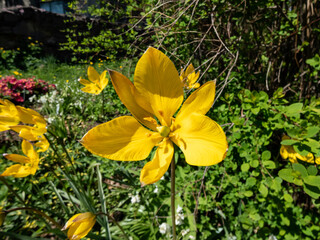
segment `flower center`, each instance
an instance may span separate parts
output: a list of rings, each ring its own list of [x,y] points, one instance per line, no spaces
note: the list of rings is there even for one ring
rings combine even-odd
[[[170,132],[170,128],[166,126],[158,126],[157,129],[161,136],[164,137],[168,137],[168,136]]]

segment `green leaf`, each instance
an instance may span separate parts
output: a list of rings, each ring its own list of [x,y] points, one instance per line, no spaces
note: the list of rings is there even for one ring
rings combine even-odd
[[[243,163],[241,166],[241,170],[242,172],[246,172],[250,169],[250,165],[247,163]]]
[[[290,115],[295,114],[301,111],[303,107],[303,104],[301,103],[294,103],[286,107],[285,111],[287,115]]]
[[[317,168],[315,166],[311,165],[307,168],[307,170],[309,175],[315,176],[318,172]]]
[[[318,187],[309,185],[307,184],[304,185],[304,190],[307,194],[313,198],[318,199],[320,196],[320,189]]]
[[[293,170],[292,172],[292,169],[283,169],[281,170],[280,170],[278,174],[280,178],[281,178],[286,181],[292,183],[294,182],[294,178],[292,174]]]
[[[263,197],[266,197],[268,194],[268,188],[262,183],[261,183],[259,188],[259,192],[261,193]]]
[[[260,109],[260,107],[256,107],[258,108],[252,108],[251,110],[254,115],[257,115],[259,113]]]
[[[250,163],[251,167],[255,168],[259,166],[259,161],[257,160],[252,160]]]
[[[250,197],[253,196],[253,192],[249,190],[249,191],[244,192],[244,194],[246,197]]]
[[[305,137],[306,138],[311,138],[317,134],[319,132],[320,128],[316,126],[311,126],[313,127],[308,127],[307,129],[307,133]]]
[[[298,163],[296,163],[292,164],[292,166],[293,170],[298,171],[301,175],[302,179],[303,178],[305,177],[309,175],[308,174],[307,170],[303,165]]]
[[[283,194],[285,195],[283,196],[285,200],[285,201],[289,202],[293,202],[293,199],[291,195],[286,193],[287,194]]]
[[[255,185],[256,183],[256,178],[250,177],[246,180],[246,186],[250,187]]]
[[[275,169],[276,167],[276,165],[274,161],[264,161],[263,164],[267,169]]]
[[[304,183],[305,183],[312,186],[320,187],[320,176],[308,176],[303,179]]]
[[[271,157],[271,152],[267,150],[263,152],[262,155],[262,160],[269,160]]]
[[[291,139],[289,139],[281,141],[281,145],[292,145],[298,142],[299,142],[299,141]]]

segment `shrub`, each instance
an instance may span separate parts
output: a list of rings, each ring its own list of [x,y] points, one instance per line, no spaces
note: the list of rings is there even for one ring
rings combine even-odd
[[[5,76],[0,79],[0,97],[2,97],[8,99],[17,104],[18,103],[22,103],[29,100],[29,98],[35,95],[41,95],[47,93],[50,89],[54,89],[57,87],[53,84],[49,84],[43,80],[39,79],[32,78],[18,79],[14,76]]]

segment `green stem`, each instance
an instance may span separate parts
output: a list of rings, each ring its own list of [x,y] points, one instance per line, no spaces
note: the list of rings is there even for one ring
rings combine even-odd
[[[27,204],[25,202],[16,192],[8,183],[5,179],[4,177],[0,177],[0,179],[8,188],[21,202],[22,203],[27,206]]]
[[[171,162],[171,206],[172,224],[172,240],[176,240],[176,232],[175,215],[175,159],[173,158]]]
[[[62,226],[52,218],[43,212],[39,210],[29,207],[20,207],[11,209],[5,211],[7,214],[14,211],[22,210],[31,211],[43,217],[55,225],[58,229],[62,229]]]
[[[104,91],[101,92],[102,100],[102,117],[103,119],[105,114],[104,113],[104,104],[105,106],[104,94],[103,93]]]

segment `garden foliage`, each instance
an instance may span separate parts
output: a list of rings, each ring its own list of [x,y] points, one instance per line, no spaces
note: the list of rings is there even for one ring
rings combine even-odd
[[[167,54],[176,66],[182,66],[181,79],[185,84],[185,97],[189,96],[197,86],[215,78],[217,87],[215,102],[207,115],[221,125],[226,134],[229,148],[225,159],[217,165],[205,167],[195,167],[186,163],[182,152],[176,147],[174,155],[176,166],[176,222],[178,239],[287,239],[320,239],[319,214],[320,180],[319,165],[320,159],[320,112],[319,79],[320,64],[319,51],[319,1],[265,1],[217,1],[213,0],[195,1],[116,0],[112,1],[99,1],[99,8],[75,0],[69,3],[75,14],[84,14],[101,24],[100,32],[91,32],[92,22],[88,21],[88,31],[82,32],[77,31],[77,26],[65,30],[68,41],[60,49],[72,51],[74,61],[87,64],[70,66],[56,62],[50,58],[37,59],[27,53],[22,59],[31,56],[30,66],[25,60],[21,65],[23,78],[34,76],[56,85],[56,90],[34,97],[30,106],[43,115],[47,123],[46,137],[50,143],[50,149],[40,153],[39,168],[36,173],[25,178],[0,177],[0,221],[2,225],[0,236],[19,239],[52,238],[65,239],[69,233],[61,231],[63,226],[70,231],[76,231],[82,221],[87,224],[88,238],[96,239],[170,239],[172,224],[170,210],[170,175],[167,171],[157,183],[141,187],[139,181],[139,175],[145,164],[150,161],[155,153],[155,148],[146,160],[135,162],[119,162],[92,155],[79,142],[85,133],[100,124],[130,113],[123,105],[112,86],[98,83],[107,82],[104,70],[116,69],[128,76],[132,76],[136,60],[149,44],[157,47]],[[12,130],[1,134],[0,153],[21,153],[21,139]],[[17,68],[18,54],[17,49],[11,52],[1,49],[3,71],[10,75]],[[86,75],[88,65],[97,68],[94,79]],[[3,157],[0,172],[4,172],[11,164]],[[191,66],[195,71],[193,75],[183,76]],[[89,87],[89,91],[83,93],[81,83]],[[12,78],[1,73],[3,79]],[[89,92],[100,92],[96,96]]]

